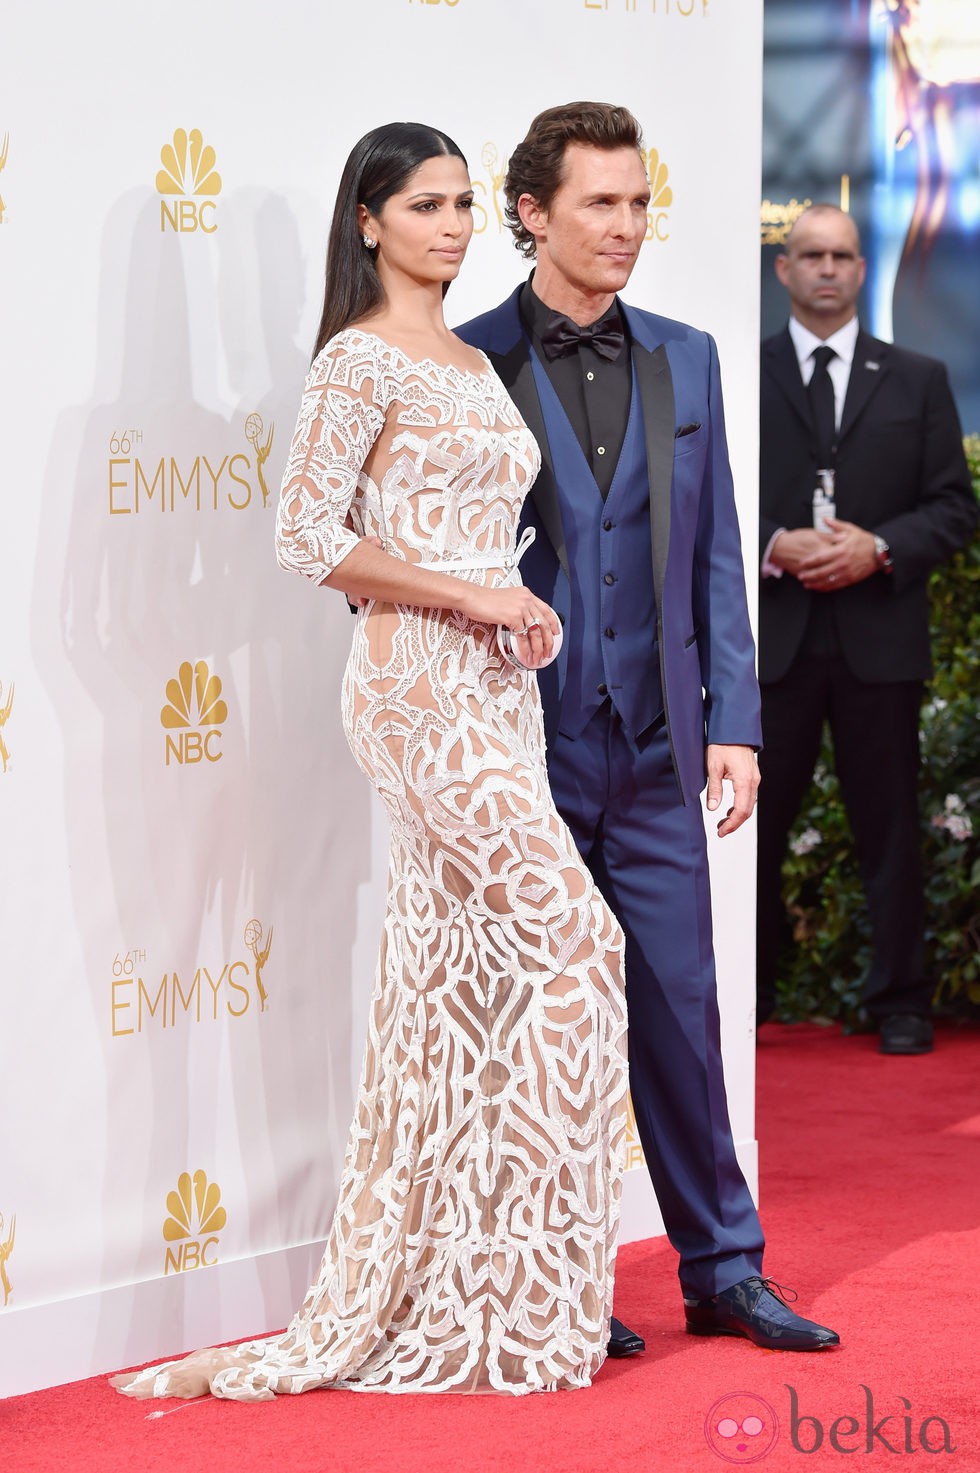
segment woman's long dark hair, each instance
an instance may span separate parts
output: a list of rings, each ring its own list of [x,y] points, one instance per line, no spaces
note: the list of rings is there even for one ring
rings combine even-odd
[[[382,304],[383,291],[377,275],[373,253],[364,245],[357,215],[358,204],[363,204],[371,214],[377,215],[387,200],[405,186],[412,173],[427,159],[442,155],[456,156],[466,165],[465,157],[452,139],[437,129],[419,123],[399,122],[379,126],[360,139],[348,157],[340,183],[329,236],[326,264],[324,301],[314,357],[332,337]]]

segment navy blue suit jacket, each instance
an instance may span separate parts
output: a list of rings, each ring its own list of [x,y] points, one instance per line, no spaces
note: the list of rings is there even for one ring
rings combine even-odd
[[[705,742],[761,746],[759,695],[747,609],[741,547],[727,447],[717,351],[712,337],[684,324],[621,304],[632,340],[634,368],[643,411],[649,479],[654,581],[663,696],[675,769],[685,802],[694,802],[705,784]],[[567,623],[571,604],[560,492],[556,484],[541,408],[531,368],[529,343],[519,314],[519,288],[502,305],[455,330],[465,341],[485,351],[539,444],[543,465],[525,506],[524,522],[537,528],[538,538],[522,564],[522,577],[564,620],[566,646],[576,633]],[[562,657],[539,677],[549,744],[556,735],[565,662]]]

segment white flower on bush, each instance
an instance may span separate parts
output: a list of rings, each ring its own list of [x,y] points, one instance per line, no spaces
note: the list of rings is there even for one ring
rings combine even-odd
[[[812,851],[822,840],[822,835],[814,827],[808,827],[792,842],[791,847],[792,853],[799,857],[803,856]]]
[[[954,795],[949,795],[946,800],[946,812],[934,815],[931,821],[932,826],[949,833],[955,841],[962,842],[971,836],[973,832],[972,819],[960,811],[963,805],[960,799]]]
[[[948,794],[945,799],[944,807],[947,814],[962,814],[965,810],[965,805],[959,795],[955,794]]]
[[[826,791],[830,785],[832,780],[832,774],[822,762],[818,761],[815,768],[814,775],[814,784],[822,791]]]

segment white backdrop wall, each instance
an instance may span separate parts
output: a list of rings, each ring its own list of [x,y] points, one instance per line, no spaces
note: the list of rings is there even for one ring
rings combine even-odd
[[[326,5],[184,0],[143,7],[93,0],[85,6],[14,6],[6,21],[0,95],[0,297],[3,433],[0,439],[0,833],[3,868],[0,1186],[0,1393],[8,1394],[284,1324],[307,1286],[329,1221],[359,1065],[380,925],[385,826],[340,734],[338,695],[351,627],[341,599],[279,572],[272,556],[273,507],[318,313],[328,216],[343,160],[358,135],[391,117],[421,118],[449,131],[468,154],[477,190],[477,237],[447,306],[457,322],[503,298],[525,270],[499,220],[506,156],[538,109],[584,95],[628,104],[643,122],[654,189],[649,239],[626,298],[708,328],[719,338],[747,562],[755,566],[757,247],[762,0],[350,0]],[[727,1069],[736,1142],[754,1183],[752,972],[753,833],[712,845]],[[627,1238],[662,1230],[637,1147],[624,1205]]]

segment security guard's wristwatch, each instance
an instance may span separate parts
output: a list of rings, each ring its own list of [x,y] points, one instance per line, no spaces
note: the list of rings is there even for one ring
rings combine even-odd
[[[880,535],[874,534],[874,551],[879,570],[889,574],[893,572],[894,565],[887,542]]]

